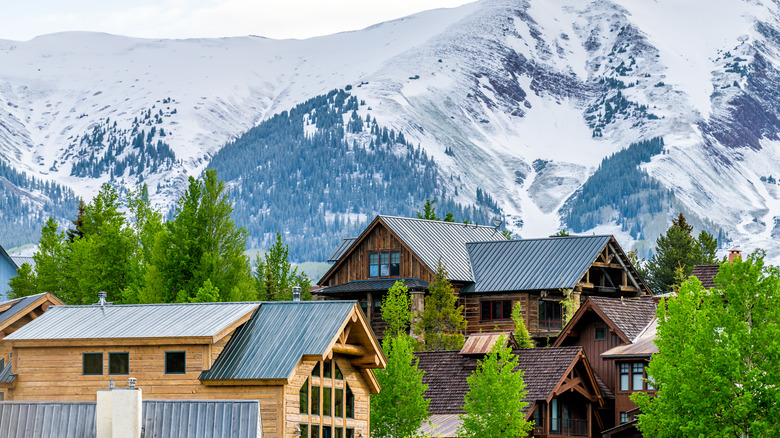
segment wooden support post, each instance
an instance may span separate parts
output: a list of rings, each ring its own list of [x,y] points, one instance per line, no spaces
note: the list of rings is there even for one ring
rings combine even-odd
[[[370,291],[367,294],[367,309],[366,313],[367,319],[369,326],[372,326],[373,309],[374,305],[373,295]]]

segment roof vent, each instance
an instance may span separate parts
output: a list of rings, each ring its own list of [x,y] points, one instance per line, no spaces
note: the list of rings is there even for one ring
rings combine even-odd
[[[297,286],[295,286],[292,288],[293,294],[293,301],[300,301],[301,287]]]
[[[106,305],[110,305],[114,303],[110,302],[106,301],[107,296],[107,292],[103,291],[99,291],[101,292],[98,292],[99,302],[92,305],[98,306],[98,305],[102,307]]]

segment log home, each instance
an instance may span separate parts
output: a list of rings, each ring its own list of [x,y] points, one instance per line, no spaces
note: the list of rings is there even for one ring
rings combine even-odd
[[[258,401],[264,437],[300,436],[350,438],[369,433],[369,395],[380,391],[372,369],[384,367],[386,360],[357,303],[341,301],[318,302],[220,303],[130,305],[56,306],[5,339],[11,346],[13,357],[11,373],[0,377],[0,383],[12,401],[95,401],[97,390],[108,388],[111,381],[127,381],[129,376],[135,378],[146,399],[212,400],[238,399]]]
[[[521,414],[527,420],[536,422],[531,437],[560,437],[571,436],[598,437],[603,427],[597,408],[604,404],[603,394],[606,389],[593,373],[581,347],[521,349],[512,351],[518,358],[518,369],[524,371],[524,381],[528,392],[525,398],[528,405]],[[461,351],[436,351],[415,353],[419,361],[418,367],[425,371],[423,382],[428,385],[425,397],[430,400],[429,411],[431,415],[432,427],[423,426],[423,431],[437,437],[454,437],[460,422],[458,416],[463,413],[464,396],[468,390],[467,379],[476,368],[478,362],[497,340],[499,334],[495,333],[471,335]],[[484,348],[475,348],[474,344],[480,345]]]

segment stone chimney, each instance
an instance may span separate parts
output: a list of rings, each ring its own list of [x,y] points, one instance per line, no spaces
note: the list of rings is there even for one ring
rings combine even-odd
[[[742,251],[738,249],[731,249],[730,251],[729,249],[729,254],[728,259],[729,263],[734,263],[732,262],[736,259],[741,259],[741,253]]]
[[[113,388],[97,391],[96,426],[96,438],[141,438],[142,424],[142,392],[140,388],[135,388],[135,378],[129,378],[129,388]]]

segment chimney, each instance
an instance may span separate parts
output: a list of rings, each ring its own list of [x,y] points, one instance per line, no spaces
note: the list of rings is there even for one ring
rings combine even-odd
[[[734,263],[732,262],[736,259],[741,259],[741,253],[742,251],[738,249],[731,249],[730,251],[729,249],[729,254],[728,259],[729,263]]]
[[[142,422],[142,392],[140,388],[135,387],[136,378],[128,378],[128,388],[111,388],[107,390],[98,390],[97,395],[96,422],[96,438],[141,438]]]
[[[104,307],[106,305],[110,305],[114,303],[110,302],[106,301],[107,296],[107,292],[103,291],[99,291],[101,292],[98,292],[99,302],[92,305]]]
[[[292,288],[293,292],[293,301],[300,301],[301,287],[297,286],[295,286]]]

